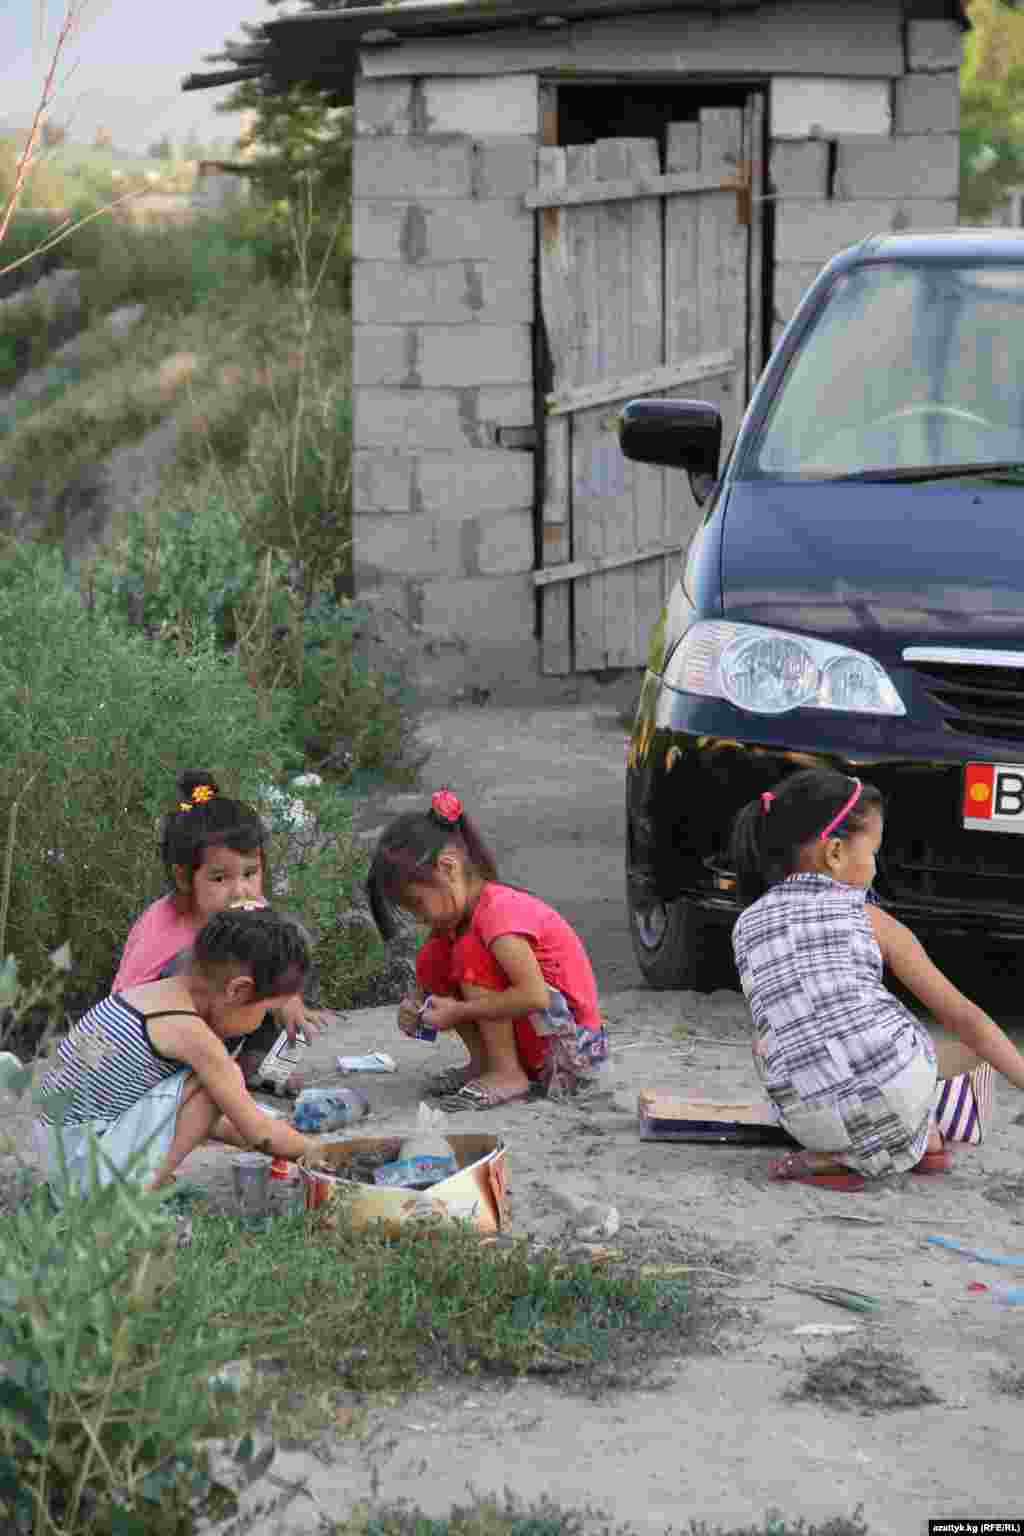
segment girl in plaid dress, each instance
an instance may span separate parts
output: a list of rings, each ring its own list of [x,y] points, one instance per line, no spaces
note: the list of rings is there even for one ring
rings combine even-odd
[[[982,1060],[1024,1090],[1024,1058],[995,1022],[959,992],[933,964],[912,932],[881,909],[871,891],[883,829],[883,802],[877,789],[832,770],[813,769],[795,773],[740,811],[733,830],[732,858],[743,907],[732,934],[735,958],[755,1027],[754,1062],[781,1123],[803,1148],[770,1165],[773,1177],[850,1188],[889,1173],[948,1171],[951,1155],[932,1119],[937,1079],[968,1071]],[[936,1046],[923,1023],[882,984],[885,965],[955,1039]]]

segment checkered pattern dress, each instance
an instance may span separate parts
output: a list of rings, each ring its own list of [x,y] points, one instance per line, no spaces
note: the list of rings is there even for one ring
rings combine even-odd
[[[912,1014],[883,985],[883,960],[865,911],[870,893],[817,874],[798,874],[775,886],[739,916],[732,935],[736,963],[755,1026],[754,1061],[766,1092],[783,1124],[805,1147],[835,1154],[840,1161],[869,1176],[906,1171],[924,1154],[936,1084],[936,1061],[931,1039]]]

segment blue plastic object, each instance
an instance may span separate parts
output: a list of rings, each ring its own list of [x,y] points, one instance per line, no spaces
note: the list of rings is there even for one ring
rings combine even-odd
[[[966,1245],[955,1239],[942,1236],[928,1236],[927,1242],[960,1253],[967,1257],[990,1264],[1009,1267],[1024,1267],[1024,1255],[1000,1255]]]
[[[309,1134],[323,1134],[357,1121],[369,1114],[370,1106],[365,1097],[355,1089],[347,1087],[306,1089],[299,1096],[294,1107],[293,1122],[296,1130]]]

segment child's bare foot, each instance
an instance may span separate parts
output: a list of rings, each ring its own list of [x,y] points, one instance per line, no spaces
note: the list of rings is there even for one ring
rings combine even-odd
[[[456,1093],[448,1095],[442,1100],[442,1108],[453,1113],[461,1111],[479,1111],[497,1108],[507,1103],[516,1102],[528,1096],[530,1087],[529,1079],[524,1074],[499,1076],[493,1073],[486,1073],[464,1084]]]

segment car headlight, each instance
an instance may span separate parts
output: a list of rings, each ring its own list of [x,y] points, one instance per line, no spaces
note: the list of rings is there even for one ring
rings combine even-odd
[[[780,715],[800,707],[887,716],[903,716],[907,711],[885,670],[870,656],[831,643],[758,626],[717,621],[696,622],[679,642],[665,670],[665,683],[677,690],[725,700],[746,711],[757,714]]]

